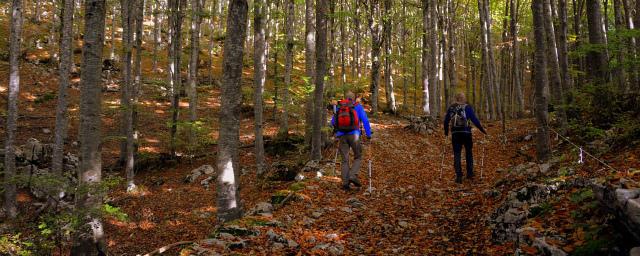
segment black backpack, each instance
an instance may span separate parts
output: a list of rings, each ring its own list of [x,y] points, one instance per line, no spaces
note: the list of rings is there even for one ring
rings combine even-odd
[[[467,104],[458,104],[454,106],[452,106],[453,110],[452,112],[453,112],[451,119],[451,124],[452,130],[460,130],[468,128],[470,125],[468,118],[466,116],[466,111],[465,111]]]

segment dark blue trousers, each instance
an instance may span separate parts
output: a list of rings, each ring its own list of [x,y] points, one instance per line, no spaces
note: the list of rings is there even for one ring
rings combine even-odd
[[[452,142],[454,154],[454,167],[457,177],[462,177],[461,158],[461,152],[463,147],[465,148],[466,164],[467,177],[473,176],[473,151],[472,149],[473,145],[472,134],[464,132],[457,132],[452,134]]]

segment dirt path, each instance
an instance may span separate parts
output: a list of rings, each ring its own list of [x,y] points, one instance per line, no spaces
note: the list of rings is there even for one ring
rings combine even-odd
[[[443,177],[439,178],[443,138],[441,134],[424,136],[406,132],[402,129],[406,124],[399,120],[384,119],[373,123],[374,135],[372,150],[374,193],[368,194],[365,188],[351,192],[344,192],[338,188],[341,180],[328,178],[321,181],[311,181],[302,193],[308,195],[308,200],[298,202],[275,213],[275,218],[292,220],[288,232],[292,232],[304,250],[314,251],[314,247],[323,241],[333,240],[339,244],[344,244],[345,254],[442,254],[448,253],[459,254],[493,253],[503,248],[490,245],[490,231],[485,224],[486,216],[491,210],[495,202],[488,199],[482,192],[490,188],[499,175],[494,171],[498,165],[504,164],[509,152],[493,147],[486,152],[483,179],[480,179],[479,168],[482,156],[482,146],[476,142],[475,152],[477,177],[460,185],[453,182],[455,176],[452,166],[452,155],[449,143],[446,149],[445,167]],[[359,177],[366,181],[367,167],[365,163]]]

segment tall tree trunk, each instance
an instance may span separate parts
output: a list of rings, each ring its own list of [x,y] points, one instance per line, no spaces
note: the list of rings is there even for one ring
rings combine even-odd
[[[85,0],[85,24],[81,81],[79,138],[80,150],[80,161],[78,171],[78,180],[81,187],[96,187],[101,181],[101,169],[102,165],[101,152],[101,136],[101,88],[101,75],[106,9],[106,0]],[[77,231],[71,251],[71,255],[106,255],[105,235],[101,220],[92,213],[100,210],[103,200],[102,195],[85,192],[76,196],[76,209],[88,213],[81,222],[86,223]]]
[[[481,39],[482,55],[482,84],[481,88],[486,92],[484,95],[483,99],[485,102],[485,111],[488,115],[488,119],[492,119],[496,118],[495,109],[493,106],[493,96],[492,92],[493,82],[493,71],[491,67],[491,56],[489,53],[492,49],[490,41],[491,35],[489,28],[490,26],[486,10],[484,4],[484,0],[478,0],[478,4],[479,12],[481,33],[480,35]]]
[[[125,171],[127,179],[127,191],[132,191],[135,187],[134,179],[133,124],[133,108],[132,100],[133,94],[132,67],[132,56],[133,36],[135,25],[137,11],[136,10],[136,1],[121,0],[122,12],[123,36],[123,85],[121,89],[122,93],[122,132],[125,139],[121,147],[121,155],[125,167]]]
[[[627,43],[627,40],[623,40],[623,36],[617,35],[620,46],[616,51],[617,64],[613,71],[613,77],[615,77],[616,82],[618,86],[618,91],[623,93],[627,91],[628,85],[625,72],[624,73],[625,54],[627,54],[625,43]],[[621,0],[614,0],[614,22],[616,31],[621,31],[625,29],[625,22],[623,16],[623,8]]]
[[[160,15],[162,6],[159,2],[159,0],[153,0],[153,21],[154,25],[153,30],[153,49],[152,66],[152,70],[155,72],[158,68],[158,52],[160,47],[161,41],[161,26]]]
[[[68,118],[67,114],[68,98],[68,89],[70,85],[70,74],[73,63],[72,55],[73,23],[73,0],[62,0],[62,11],[61,18],[62,22],[60,46],[59,83],[58,97],[56,109],[56,118],[55,135],[52,159],[52,172],[57,176],[61,176],[63,171],[64,142],[65,142],[67,135]],[[53,195],[57,197],[59,195]]]
[[[176,157],[176,138],[179,109],[179,99],[181,87],[180,63],[181,59],[182,45],[181,34],[182,36],[182,29],[183,11],[187,0],[169,0],[168,4],[169,6],[169,48],[168,52],[169,60],[169,79],[171,103],[171,116],[170,139],[170,153],[172,157]]]
[[[567,123],[566,114],[564,108],[564,96],[561,76],[560,73],[560,68],[558,58],[558,50],[556,42],[555,29],[553,22],[551,5],[550,0],[544,0],[544,9],[543,13],[544,23],[544,27],[546,35],[547,48],[547,63],[549,66],[548,70],[550,79],[550,84],[552,95],[551,99],[556,107],[557,118],[561,130],[565,130]]]
[[[439,84],[438,63],[439,55],[437,19],[437,1],[431,1],[428,5],[428,15],[429,29],[427,33],[429,44],[428,43],[429,48],[428,71],[428,88],[430,97],[429,98],[429,111],[432,117],[440,117],[440,110],[438,105],[439,97],[438,92]]]
[[[593,81],[599,84],[605,83],[609,81],[608,76],[608,67],[607,54],[605,49],[606,43],[602,27],[603,29],[602,17],[599,0],[586,0],[587,14],[589,37],[589,43],[598,47],[591,48],[587,52],[587,56],[590,76]]]
[[[191,142],[195,143],[195,129],[194,125],[197,120],[197,99],[198,71],[200,44],[200,31],[202,19],[201,14],[203,10],[204,0],[192,0],[191,3],[192,8],[191,25],[191,53],[190,53],[188,90],[189,98],[189,120],[191,124]]]
[[[254,103],[255,139],[256,171],[258,176],[262,176],[265,169],[265,157],[263,133],[263,96],[265,81],[265,74],[267,65],[266,60],[266,43],[265,39],[266,35],[265,26],[265,16],[266,0],[255,0],[254,3]]]
[[[429,30],[431,22],[430,21],[429,0],[422,0],[422,7],[423,15],[422,20],[423,24],[422,29],[422,39],[423,43],[422,48],[422,61],[421,65],[422,71],[422,112],[427,115],[432,115],[432,99],[430,98],[432,90],[430,84],[431,84],[430,75],[429,65],[430,59],[429,51],[430,41]]]
[[[355,6],[354,19],[355,40],[354,45],[354,56],[353,56],[356,68],[357,79],[360,79],[362,74],[361,50],[361,26],[360,28],[361,20],[361,14],[360,10],[361,2],[358,0],[356,0]]]
[[[457,42],[456,41],[456,9],[452,0],[447,0],[448,11],[448,23],[447,27],[448,39],[449,43],[448,44],[448,77],[450,85],[450,93],[446,94],[449,99],[448,102],[450,102],[453,95],[456,91],[458,85],[457,83],[458,77],[457,79],[456,54],[457,54],[456,47]]]
[[[346,34],[345,27],[345,17],[340,17],[339,23],[340,29],[340,51],[341,73],[341,85],[343,89],[343,94],[346,93],[347,72],[346,69],[347,61],[346,54],[346,45],[349,39],[348,35]],[[343,13],[344,11],[344,0],[340,0],[340,12]]]
[[[536,151],[538,161],[547,161],[550,155],[550,148],[548,124],[547,102],[547,98],[545,94],[545,88],[548,83],[546,69],[546,53],[544,15],[544,5],[543,0],[532,0],[532,7],[533,19],[535,50],[534,74],[535,92],[535,114],[538,125],[537,132],[537,138]],[[548,36],[553,37],[553,34],[547,34]]]
[[[13,180],[16,173],[15,152],[14,144],[16,136],[18,113],[18,104],[20,84],[20,60],[23,13],[22,0],[13,0],[11,7],[10,35],[9,58],[10,69],[8,90],[6,127],[5,136],[5,154],[4,177],[4,210],[8,217],[12,219],[17,216],[16,193],[16,185]]]
[[[115,43],[116,19],[116,5],[114,4],[112,9],[111,24],[111,28],[110,52],[110,58],[111,60],[115,60],[116,57],[115,52]],[[69,0],[73,2],[75,0]],[[73,30],[72,33],[73,35]]]
[[[307,99],[305,105],[305,142],[310,145],[312,141],[312,134],[314,107],[314,102],[311,90],[314,86],[315,80],[315,68],[316,46],[316,38],[314,18],[314,0],[305,0],[305,74],[309,90],[306,96]]]
[[[371,80],[370,84],[371,102],[371,111],[374,115],[378,110],[378,99],[380,79],[380,58],[382,42],[382,36],[381,34],[382,30],[380,22],[376,19],[380,17],[379,12],[379,0],[369,0],[369,9],[368,18],[369,28],[371,35],[371,56],[372,60],[371,69]]]
[[[246,36],[248,5],[246,0],[230,0],[227,22],[227,34],[224,45],[223,66],[223,80],[222,84],[220,116],[219,120],[220,126],[217,166],[219,172],[217,180],[217,216],[219,220],[226,222],[242,217],[242,208],[239,190],[239,174],[240,170],[239,155],[239,134],[242,97],[241,86],[244,46],[244,40]]]
[[[558,30],[558,40],[557,44],[558,48],[558,53],[560,70],[562,81],[563,91],[567,94],[572,87],[572,82],[569,70],[568,47],[567,37],[568,35],[567,8],[567,0],[558,0],[559,25]]]
[[[632,10],[629,4],[629,0],[622,0],[624,8],[625,14],[625,24],[627,29],[631,30],[635,29],[635,25],[632,16]],[[629,65],[630,84],[630,88],[640,88],[638,84],[639,80],[638,75],[639,77],[638,69],[637,65]],[[631,59],[635,61],[637,58],[637,37],[631,37],[628,42],[630,47],[628,48],[628,52],[630,55]]]
[[[322,160],[322,133],[321,129],[323,124],[322,118],[324,110],[323,103],[324,81],[324,77],[326,73],[327,65],[327,0],[316,0],[316,33],[317,37],[316,44],[316,57],[314,103],[313,124],[312,149],[311,155],[313,160]]]
[[[287,139],[289,131],[288,120],[290,99],[289,98],[289,89],[291,86],[291,74],[293,66],[294,31],[295,9],[295,4],[294,0],[286,0],[285,6],[286,12],[285,26],[286,36],[285,63],[284,86],[282,96],[282,117],[280,121],[280,125],[278,137]]]
[[[512,76],[512,81],[514,89],[516,101],[516,117],[521,118],[524,113],[524,99],[523,94],[522,81],[519,72],[521,67],[520,52],[520,47],[518,39],[518,16],[519,18],[518,11],[520,4],[520,0],[510,0],[512,7],[510,11],[510,35],[512,42],[512,70],[511,68]]]
[[[397,114],[397,109],[394,91],[392,61],[393,63],[391,50],[392,46],[392,28],[391,24],[392,20],[392,15],[391,15],[393,6],[391,0],[384,0],[384,7],[383,24],[384,38],[385,60],[385,68],[384,72],[385,78],[385,91],[388,111],[393,114]]]

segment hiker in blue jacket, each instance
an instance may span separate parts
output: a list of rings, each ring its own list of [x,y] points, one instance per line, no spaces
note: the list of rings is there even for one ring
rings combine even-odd
[[[461,152],[464,145],[466,156],[466,164],[467,178],[472,179],[474,175],[473,170],[473,154],[472,149],[473,143],[471,130],[472,128],[470,123],[472,122],[482,133],[487,134],[476,116],[472,107],[466,103],[466,98],[464,93],[458,93],[455,97],[456,102],[451,105],[448,109],[444,121],[444,129],[445,137],[447,137],[449,133],[449,129],[451,126],[452,139],[452,143],[454,154],[454,167],[456,175],[455,183],[462,183]]]
[[[360,131],[361,124],[364,128],[366,137],[369,141],[371,138],[371,128],[364,107],[357,102],[353,92],[346,92],[346,99],[339,101],[336,112],[332,118],[331,124],[334,128],[335,134],[339,140],[339,147],[342,157],[341,167],[342,179],[342,189],[346,190],[350,190],[350,183],[357,187],[363,186],[358,178],[358,174],[362,160],[361,129]],[[351,167],[349,161],[349,151],[351,148],[354,153],[354,160]]]

